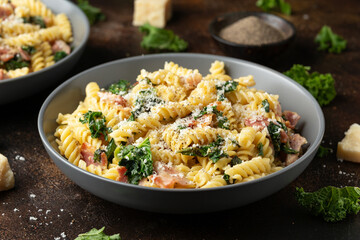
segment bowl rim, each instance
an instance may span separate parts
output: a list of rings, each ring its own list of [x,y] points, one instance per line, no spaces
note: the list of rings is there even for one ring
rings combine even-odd
[[[222,43],[223,44],[231,46],[231,47],[246,48],[258,49],[266,47],[272,47],[279,46],[291,41],[295,38],[296,34],[296,29],[293,23],[277,15],[269,13],[264,12],[250,11],[239,11],[235,12],[232,12],[219,15],[214,18],[210,23],[208,29],[212,37],[217,41]],[[222,38],[217,34],[214,28],[215,23],[216,23],[231,16],[241,15],[241,14],[245,15],[243,17],[238,19],[239,20],[246,17],[253,16],[270,16],[278,19],[283,22],[284,22],[292,29],[293,33],[288,37],[282,40],[277,42],[269,43],[258,45],[252,45],[240,44],[229,41]],[[276,29],[280,31],[282,30]]]
[[[120,187],[135,189],[140,189],[146,191],[177,193],[193,193],[206,191],[207,192],[228,190],[242,186],[256,184],[277,176],[296,167],[317,150],[321,143],[325,130],[325,121],[323,113],[320,106],[315,98],[303,87],[295,81],[279,72],[268,67],[248,61],[230,57],[198,53],[163,53],[159,54],[152,54],[136,56],[122,59],[115,60],[101,64],[81,72],[70,78],[61,84],[55,89],[51,93],[45,100],[40,109],[37,122],[39,134],[45,148],[48,151],[60,161],[76,171],[80,171],[88,176],[110,184],[117,185]],[[43,127],[44,119],[44,114],[48,106],[56,95],[64,88],[80,77],[97,70],[112,65],[121,64],[125,62],[135,62],[141,59],[166,58],[178,57],[194,57],[207,59],[216,57],[217,60],[224,60],[230,62],[237,62],[247,66],[251,66],[263,69],[270,72],[275,75],[288,81],[297,87],[304,94],[311,99],[315,106],[317,115],[318,115],[320,128],[318,133],[314,141],[307,150],[298,160],[278,171],[257,179],[247,182],[240,183],[210,188],[180,189],[168,189],[148,187],[115,181],[92,173],[82,169],[68,161],[67,159],[54,149],[46,136]],[[53,158],[52,162],[56,162]]]
[[[56,62],[52,65],[48,67],[46,67],[38,71],[29,73],[23,76],[1,80],[0,81],[0,85],[18,80],[21,80],[30,77],[35,77],[39,75],[48,70],[50,70],[59,66],[71,56],[76,54],[77,52],[81,51],[82,46],[85,46],[90,34],[90,24],[88,19],[84,12],[74,3],[70,1],[64,1],[62,1],[67,3],[65,4],[70,4],[72,8],[77,9],[78,13],[77,14],[81,16],[81,18],[85,20],[84,22],[85,36],[81,41],[79,44],[79,46],[74,49],[71,53],[64,58]],[[50,10],[56,13],[57,13],[57,11],[53,9]],[[71,22],[69,18],[70,24]]]

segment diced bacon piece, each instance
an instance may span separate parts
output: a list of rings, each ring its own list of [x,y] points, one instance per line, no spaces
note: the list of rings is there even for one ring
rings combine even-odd
[[[298,134],[294,134],[289,137],[289,139],[290,147],[296,151],[300,152],[302,145],[306,144],[307,142],[307,140],[305,138]],[[287,166],[294,162],[299,158],[299,153],[295,154],[287,154],[287,157],[285,162]]]
[[[280,103],[278,103],[275,107],[275,113],[277,116],[281,116],[282,114],[282,109]]]
[[[6,62],[10,60],[15,57],[16,51],[8,46],[0,46],[0,59],[1,61]]]
[[[128,178],[125,174],[127,170],[126,167],[122,166],[117,166],[117,170],[119,174],[119,176],[116,180],[116,181],[123,182],[128,182]]]
[[[258,130],[262,130],[263,129],[269,125],[269,119],[262,116],[257,116],[254,118],[250,118],[245,120],[245,122],[244,122],[246,126],[258,128]]]
[[[193,128],[201,126],[204,127],[209,126],[213,126],[215,122],[214,123],[216,116],[215,114],[204,114],[203,116],[195,120],[195,119],[190,122],[188,126],[188,127]]]
[[[83,143],[81,146],[80,153],[80,158],[85,161],[87,166],[91,165],[89,164],[94,164],[94,154],[96,149],[94,147],[87,143]]]
[[[69,45],[65,42],[62,40],[56,40],[52,45],[52,49],[53,53],[55,53],[59,51],[63,51],[67,54],[70,54],[71,49]]]
[[[1,19],[5,19],[10,16],[13,12],[13,8],[11,4],[6,4],[1,6],[0,7],[0,17]]]
[[[9,77],[2,68],[1,70],[0,68],[0,80],[3,80],[9,78]]]
[[[189,90],[191,90],[195,89],[197,85],[201,82],[202,78],[202,75],[198,73],[195,73],[188,75],[179,79],[184,83],[185,87]]]
[[[185,176],[172,167],[170,167],[161,162],[156,162],[154,165],[155,170],[156,174],[152,175],[151,177],[155,184],[161,188],[188,188],[192,186],[192,185],[189,180],[185,178]]]
[[[126,107],[127,105],[127,100],[121,96],[120,95],[112,94],[114,93],[100,91],[99,93],[98,91],[98,96],[100,97],[100,101],[108,102],[113,103],[117,105],[122,105],[120,106]]]
[[[101,167],[103,168],[107,168],[108,162],[108,160],[105,152],[101,152],[100,157],[101,155]]]
[[[280,139],[281,143],[287,143],[288,141],[288,136],[284,130],[282,129],[281,128],[280,135]]]
[[[25,51],[20,47],[19,48],[19,53],[23,60],[28,61],[32,60],[31,59],[31,57],[29,53]]]
[[[88,166],[92,164],[96,166],[100,166],[99,165],[104,169],[107,168],[108,162],[108,160],[105,152],[101,152],[100,157],[100,162],[95,162],[94,159],[94,155],[96,150],[94,147],[87,143],[83,143],[81,146],[80,153],[80,158],[85,161],[87,166]]]
[[[290,129],[294,129],[297,123],[301,117],[295,112],[288,111],[284,111],[283,114],[284,118],[285,116],[286,121],[285,123],[287,127],[292,128]]]

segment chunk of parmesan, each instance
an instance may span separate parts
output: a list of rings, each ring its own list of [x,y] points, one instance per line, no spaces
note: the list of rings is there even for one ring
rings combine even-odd
[[[0,191],[3,191],[8,190],[14,187],[15,182],[14,175],[11,169],[7,158],[1,154],[0,155]]]
[[[164,28],[166,24],[167,20],[171,19],[172,9],[171,4],[171,0],[134,0],[134,5],[133,26],[140,26],[146,23],[148,23],[153,26],[160,28]]]
[[[350,127],[346,133],[345,131],[345,136],[342,140],[342,141],[338,143],[337,152],[337,158],[354,162],[356,162],[360,163],[360,125],[355,123],[350,126]]]

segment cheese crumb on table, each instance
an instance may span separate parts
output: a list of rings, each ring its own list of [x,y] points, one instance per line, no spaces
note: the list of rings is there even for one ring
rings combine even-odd
[[[338,143],[337,152],[337,158],[349,161],[360,163],[360,125],[355,123],[350,126],[350,127],[346,133],[345,131],[345,137],[342,141]]]
[[[171,0],[134,0],[134,5],[133,26],[140,26],[146,23],[148,23],[153,26],[160,28],[164,28],[166,24],[167,20],[171,19],[172,9],[171,4]]]
[[[8,162],[8,160],[4,155],[0,154],[0,191],[8,190],[14,187],[15,182],[14,175],[12,171]]]

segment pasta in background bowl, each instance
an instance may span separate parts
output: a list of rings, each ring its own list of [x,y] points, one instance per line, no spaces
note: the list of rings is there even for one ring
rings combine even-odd
[[[0,104],[7,103],[30,95],[45,88],[56,84],[74,65],[78,60],[84,49],[89,33],[89,24],[87,18],[77,6],[68,1],[61,1],[60,5],[58,1],[40,0],[15,0],[10,3],[7,1],[0,1],[0,6],[7,15],[0,22],[1,29],[0,48],[1,54],[0,79]]]
[[[314,156],[322,138],[324,130],[324,119],[320,108],[316,101],[308,92],[295,82],[272,70],[256,64],[226,57],[200,54],[156,54],[115,61],[86,71],[65,82],[51,94],[45,102],[40,112],[38,122],[40,135],[47,151],[61,170],[80,186],[96,195],[113,202],[130,207],[156,212],[187,213],[216,211],[243,205],[257,200],[274,193],[294,180],[305,168]],[[310,145],[305,154],[293,163],[281,169],[285,164],[275,163],[269,139],[263,134],[267,130],[255,131],[251,123],[240,116],[247,110],[231,111],[226,109],[247,99],[235,95],[244,91],[259,97],[255,101],[241,102],[250,109],[252,108],[265,114],[273,123],[283,121],[275,114],[277,107],[277,93],[284,110],[288,109],[298,112],[301,117],[299,123],[301,135],[305,137]],[[142,180],[133,176],[127,176],[130,183],[135,179],[141,186],[119,182],[119,172],[118,159],[126,145],[145,149],[147,139],[150,144],[154,162],[154,172],[159,175],[161,170],[175,166],[177,171],[175,175],[182,175],[196,187],[201,189],[169,189],[151,188],[146,186],[160,187],[159,181],[153,181],[154,177],[148,176]],[[124,109],[128,106],[119,104],[121,116],[117,118],[110,118],[109,114],[113,108],[107,108],[109,101],[115,100],[105,91],[98,91],[121,79],[136,80],[140,82],[129,91],[139,92],[156,90],[159,104],[152,107],[149,113],[140,112],[145,108],[140,107]],[[85,119],[89,115],[89,108],[93,112],[104,110],[104,120],[108,119],[108,127],[114,127],[107,139],[91,138],[87,129],[76,132],[73,123],[80,129],[86,126]],[[102,142],[114,139],[118,148],[115,152],[115,157],[107,168],[101,168],[100,164],[91,164],[79,153],[85,142],[94,149],[98,148],[99,154],[106,153],[107,149]],[[192,80],[182,85],[184,89],[183,95],[180,89],[171,92],[170,84],[161,84],[161,81],[173,81],[169,74],[167,79],[160,74],[173,67],[185,71],[191,71]],[[199,148],[216,143],[221,143],[222,149],[214,155],[188,154],[186,151],[201,152]],[[196,134],[184,142],[179,136],[181,131],[190,132],[204,131],[201,138]],[[130,102],[154,101],[154,96],[141,99],[135,98],[138,94],[123,97]],[[172,107],[180,103],[179,109],[167,114],[165,109],[152,112],[158,108],[164,108],[170,100]],[[222,91],[230,88],[220,88],[226,83],[236,82],[240,91]],[[256,81],[256,89],[262,89],[269,93],[249,89],[254,83],[251,77],[237,78],[252,75]],[[206,80],[192,84],[198,73],[204,75]],[[243,163],[230,164],[235,155],[243,159]],[[213,83],[215,91],[201,85],[204,81]],[[170,153],[159,153],[159,150],[171,151],[179,158],[167,157]],[[197,125],[210,123],[205,119],[210,119],[211,126],[202,128]],[[64,113],[73,113],[58,116],[59,112]],[[212,63],[211,74],[207,74]],[[180,69],[174,62],[184,67]],[[267,103],[271,109],[265,110]],[[165,144],[165,148],[155,148]],[[183,76],[179,81],[187,79]],[[186,105],[184,101],[192,102]],[[260,141],[262,146],[260,155]]]

